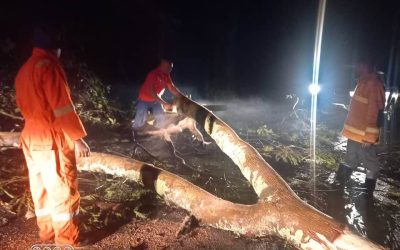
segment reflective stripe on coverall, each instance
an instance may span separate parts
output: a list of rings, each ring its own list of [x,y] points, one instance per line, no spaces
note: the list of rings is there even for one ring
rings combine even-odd
[[[49,51],[34,47],[32,55],[19,71],[15,81],[16,97],[17,104],[25,120],[25,125],[21,135],[21,144],[26,160],[29,172],[30,187],[35,208],[40,239],[45,242],[54,239],[56,244],[70,244],[75,245],[78,241],[78,224],[76,215],[78,214],[80,197],[77,184],[77,174],[74,141],[86,136],[85,130],[75,111],[71,100],[70,93],[66,80],[65,74],[56,56]]]

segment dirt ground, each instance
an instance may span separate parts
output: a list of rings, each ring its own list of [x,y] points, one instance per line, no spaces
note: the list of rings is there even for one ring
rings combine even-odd
[[[127,223],[117,228],[107,228],[107,230],[93,232],[91,239],[95,243],[86,249],[296,249],[277,238],[265,238],[253,239],[240,237],[232,233],[204,226],[195,227],[186,233],[177,235],[180,230],[182,223],[188,214],[184,211],[175,207],[163,206],[152,218],[146,219],[133,219]],[[1,249],[28,249],[38,241],[35,219],[31,219],[17,218],[7,225],[0,228],[0,235]]]

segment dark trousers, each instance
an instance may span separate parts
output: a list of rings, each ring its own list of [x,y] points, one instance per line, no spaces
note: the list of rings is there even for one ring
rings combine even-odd
[[[372,145],[368,147],[363,148],[361,143],[354,141],[349,139],[347,143],[347,147],[345,159],[344,161],[345,165],[354,171],[361,162],[366,170],[366,178],[371,179],[377,179],[379,175],[380,168],[380,164],[377,155],[377,145]]]

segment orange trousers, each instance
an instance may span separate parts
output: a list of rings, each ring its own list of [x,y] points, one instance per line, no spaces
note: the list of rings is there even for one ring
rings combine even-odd
[[[76,161],[73,141],[63,135],[59,136],[58,142],[51,145],[41,143],[41,141],[49,141],[48,137],[42,140],[36,136],[31,136],[33,132],[23,132],[21,138],[21,144],[25,157],[29,172],[30,189],[35,207],[35,211],[39,230],[39,234],[41,241],[55,241],[56,244],[67,244],[76,245],[78,242],[78,237],[79,233],[77,216],[79,212],[80,196],[78,190]]]

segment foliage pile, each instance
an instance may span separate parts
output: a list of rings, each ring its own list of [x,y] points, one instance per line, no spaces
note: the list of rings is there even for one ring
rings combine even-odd
[[[133,218],[146,219],[153,208],[163,204],[163,200],[158,197],[155,192],[145,189],[134,182],[128,181],[122,178],[100,174],[89,173],[83,175],[83,179],[80,180],[83,186],[81,201],[82,226],[83,232],[89,232],[107,227],[111,227],[119,225]],[[93,189],[88,187],[93,185]]]
[[[28,171],[22,159],[22,155],[20,151],[13,149],[8,150],[0,150],[0,197],[1,207],[17,215],[22,215],[33,208],[31,197],[29,190]]]
[[[21,126],[22,122],[19,118],[22,116],[16,106],[15,97],[15,93],[13,85],[14,81],[18,68],[18,63],[15,56],[15,46],[13,42],[9,39],[0,40],[0,120],[2,121],[0,124],[0,130],[9,130],[16,129]]]
[[[86,124],[111,126],[118,126],[127,117],[123,111],[119,110],[116,102],[111,101],[109,97],[111,86],[104,84],[101,80],[84,62],[80,62],[77,58],[73,56],[73,52],[65,52],[66,56],[61,57],[62,61],[65,66],[69,84],[76,109],[80,116]],[[21,62],[17,62],[15,54],[15,46],[6,46],[11,40],[0,41],[0,48],[7,48],[0,50],[0,57],[6,61],[0,64],[0,119],[7,121],[7,126],[0,127],[0,129],[5,130],[17,129],[22,125],[21,114],[16,106],[14,86],[14,79],[20,66]],[[12,119],[13,127],[8,125]],[[67,55],[72,53],[72,57]]]
[[[127,117],[123,111],[118,108],[119,105],[114,101],[109,98],[111,89],[111,85],[105,85],[102,81],[93,71],[89,70],[87,64],[83,62],[79,62],[75,59],[69,59],[69,61],[66,60],[66,71],[69,73],[68,76],[70,86],[77,112],[81,118],[89,124],[104,125],[111,127],[118,126]]]
[[[294,166],[298,166],[305,163],[310,160],[310,129],[309,114],[307,110],[300,108],[296,108],[297,101],[294,106],[291,106],[289,112],[282,112],[283,115],[280,120],[281,121],[271,125],[271,127],[264,125],[254,130],[248,130],[246,135],[249,142],[253,144],[259,151],[263,155],[268,158]],[[335,169],[338,165],[342,157],[343,153],[334,149],[336,143],[339,135],[339,131],[330,129],[322,122],[317,125],[317,131],[316,146],[317,148],[316,163],[321,166],[331,169]]]
[[[21,127],[23,121],[20,114],[19,110],[16,106],[15,95],[15,91],[13,87],[4,82],[0,80],[0,120],[2,121],[0,124],[0,131],[5,131],[15,129]]]

